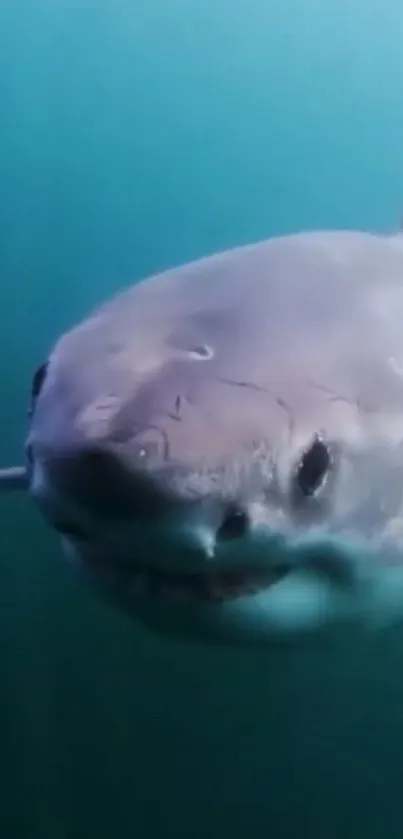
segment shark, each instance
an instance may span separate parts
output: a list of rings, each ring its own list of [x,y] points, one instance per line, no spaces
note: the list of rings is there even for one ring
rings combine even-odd
[[[403,622],[403,236],[344,230],[318,230],[285,235],[219,253],[151,276],[121,291],[59,337],[33,375],[29,403],[29,418],[22,465],[0,470],[0,490],[27,492],[50,527],[60,535],[63,553],[80,578],[110,604],[152,630],[206,643],[266,646],[357,637]]]

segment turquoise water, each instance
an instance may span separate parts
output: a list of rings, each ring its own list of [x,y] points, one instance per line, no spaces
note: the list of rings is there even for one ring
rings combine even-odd
[[[282,0],[277,4],[254,0],[139,0],[131,5],[125,0],[2,0],[0,7],[0,295],[1,463],[20,461],[30,376],[59,332],[114,290],[151,272],[223,248],[295,229],[338,226],[394,230],[403,214],[403,12],[399,0]],[[381,702],[368,675],[346,670],[345,684],[334,686],[331,672],[321,671],[321,687],[303,714],[299,703],[305,689],[297,671],[291,696],[272,685],[267,662],[182,649],[129,625],[75,584],[61,559],[58,545],[23,498],[1,499],[0,543],[0,834],[8,839],[54,839],[160,837],[292,837],[306,833],[314,839],[348,837],[402,839],[401,784],[403,741],[402,687],[392,653]],[[329,729],[326,705],[337,686],[339,712]],[[311,661],[302,673],[311,685],[318,676]],[[283,749],[283,735],[294,730],[296,747]]]

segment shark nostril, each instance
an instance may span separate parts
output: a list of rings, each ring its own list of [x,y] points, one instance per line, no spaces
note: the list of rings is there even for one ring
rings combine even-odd
[[[248,528],[249,522],[248,517],[245,512],[234,506],[228,509],[217,534],[218,540],[229,540],[242,538],[245,534]]]

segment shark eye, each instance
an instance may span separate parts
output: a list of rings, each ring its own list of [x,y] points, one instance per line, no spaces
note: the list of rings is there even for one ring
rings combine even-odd
[[[314,495],[323,483],[331,465],[331,457],[327,446],[321,439],[317,437],[309,449],[303,455],[298,466],[296,476],[296,483],[299,493],[306,497]]]
[[[46,376],[48,366],[48,362],[45,362],[37,368],[32,378],[31,387],[31,398],[30,415],[33,412],[35,405],[37,399],[42,389]]]

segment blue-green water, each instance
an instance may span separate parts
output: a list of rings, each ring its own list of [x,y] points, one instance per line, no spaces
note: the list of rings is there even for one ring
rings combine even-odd
[[[220,249],[294,229],[333,226],[394,229],[403,212],[403,12],[399,0],[282,0],[276,4],[259,0],[112,0],[2,0],[0,7],[0,295],[1,462],[20,461],[30,375],[58,333],[112,291],[152,271]],[[385,647],[387,680],[379,688],[365,668],[347,668],[343,682],[311,660],[281,685],[270,681],[270,660],[205,654],[150,636],[131,626],[75,584],[61,560],[58,545],[23,498],[1,501],[0,559],[0,835],[12,839],[100,839],[174,836],[194,839],[278,837],[401,839],[403,832],[401,781],[403,766],[403,688],[399,655]],[[304,704],[305,682],[311,687],[309,702]]]

